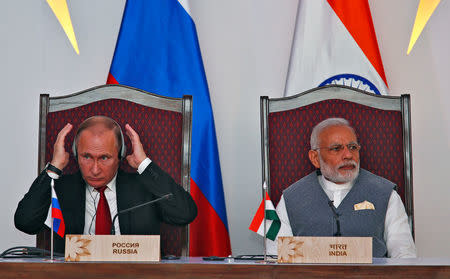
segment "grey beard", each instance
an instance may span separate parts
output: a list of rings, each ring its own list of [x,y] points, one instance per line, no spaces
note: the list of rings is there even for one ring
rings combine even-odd
[[[320,155],[319,156],[320,164],[320,168],[322,175],[330,181],[336,183],[347,183],[352,181],[356,179],[359,173],[360,164],[355,162],[354,160],[351,160],[339,165],[335,168],[334,169],[329,165],[323,161]],[[351,164],[355,166],[355,170],[347,171],[344,175],[339,172],[338,169],[342,166],[347,164]]]

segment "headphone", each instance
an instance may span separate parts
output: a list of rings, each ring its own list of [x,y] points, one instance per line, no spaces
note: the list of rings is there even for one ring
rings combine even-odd
[[[126,155],[126,147],[122,130],[119,124],[113,119],[109,117],[105,116],[100,116],[108,119],[112,121],[117,128],[118,126],[120,133],[120,139],[121,145],[120,143],[119,158],[120,160],[124,159]],[[75,135],[72,146],[72,151],[76,161],[77,161],[77,153],[76,140],[80,132],[79,127]],[[98,116],[92,116],[83,121],[80,125],[92,118],[96,117],[100,117]]]

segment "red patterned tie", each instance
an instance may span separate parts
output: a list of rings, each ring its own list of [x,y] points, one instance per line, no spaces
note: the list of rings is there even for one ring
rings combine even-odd
[[[95,234],[98,235],[109,235],[111,232],[111,228],[112,224],[111,215],[108,203],[106,199],[105,194],[104,192],[107,187],[106,186],[95,189],[100,193],[100,199],[97,207],[96,220]]]

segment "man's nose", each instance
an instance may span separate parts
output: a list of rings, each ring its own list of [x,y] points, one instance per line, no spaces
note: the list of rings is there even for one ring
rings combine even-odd
[[[343,153],[343,155],[342,153],[344,159],[352,159],[354,154],[352,153],[348,147],[349,146],[344,146]]]
[[[93,167],[92,165],[91,171],[93,175],[97,175],[100,174],[101,170],[99,167],[99,164],[97,160],[94,160]]]

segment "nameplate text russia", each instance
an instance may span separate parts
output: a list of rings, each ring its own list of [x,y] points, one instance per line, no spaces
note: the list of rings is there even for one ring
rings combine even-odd
[[[160,261],[160,235],[66,235],[65,260],[68,261]]]

